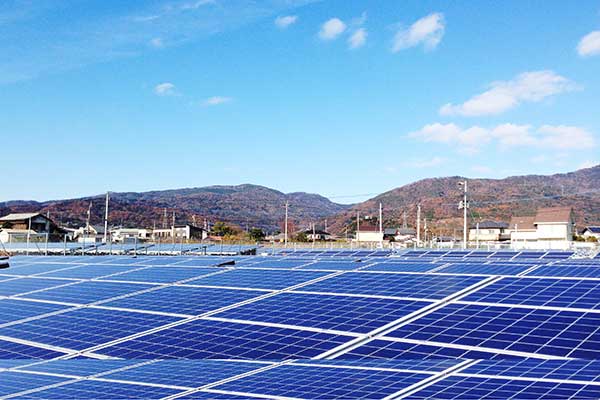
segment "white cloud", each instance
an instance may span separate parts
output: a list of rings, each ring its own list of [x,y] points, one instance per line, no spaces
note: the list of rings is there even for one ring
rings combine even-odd
[[[162,39],[160,38],[154,38],[149,41],[150,46],[157,48],[162,48],[164,47],[164,43]]]
[[[223,104],[231,102],[233,100],[231,97],[219,96],[214,96],[205,100],[203,103],[204,106],[214,106]]]
[[[503,147],[530,147],[560,150],[581,150],[590,149],[596,146],[596,139],[592,133],[580,127],[559,125],[558,126],[544,125],[536,129],[529,125],[502,124],[490,129],[477,126],[464,129],[452,123],[447,124],[434,123],[425,126],[419,130],[411,133],[407,136],[427,142],[433,142],[454,145],[462,152],[470,154],[478,151],[485,145],[491,142]]]
[[[279,28],[284,29],[293,24],[296,22],[298,17],[294,15],[290,15],[286,16],[279,16],[274,20],[275,25]]]
[[[367,18],[367,13],[365,12],[363,12],[360,17],[354,18],[350,21],[350,25],[355,26],[361,26],[366,22]]]
[[[346,24],[338,18],[331,18],[322,25],[319,33],[319,37],[323,40],[331,40],[335,39],[346,30]]]
[[[577,51],[580,56],[585,57],[596,55],[600,55],[600,31],[593,31],[582,38],[579,43],[577,47]]]
[[[206,5],[215,4],[215,0],[198,0],[196,1],[190,2],[182,4],[180,7],[181,10],[194,10]]]
[[[445,28],[445,23],[443,14],[439,13],[434,13],[420,19],[406,29],[400,29],[394,36],[392,48],[392,52],[396,52],[423,44],[426,50],[434,50],[440,42],[444,34]]]
[[[509,81],[498,81],[490,84],[490,89],[473,97],[462,104],[456,105],[449,103],[441,107],[439,111],[441,115],[477,116],[499,114],[515,107],[523,102],[538,102],[550,96],[579,89],[578,86],[568,79],[549,70],[526,72]]]
[[[167,82],[159,84],[154,87],[154,93],[160,96],[172,96],[177,94],[175,89],[175,85],[171,83]]]
[[[366,42],[367,37],[368,35],[367,31],[363,28],[361,28],[357,30],[348,38],[348,41],[350,49],[356,49],[362,47]]]

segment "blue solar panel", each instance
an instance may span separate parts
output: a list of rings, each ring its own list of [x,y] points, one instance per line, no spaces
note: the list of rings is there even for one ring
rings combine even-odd
[[[445,267],[437,271],[439,273],[464,274],[474,274],[497,275],[517,275],[531,268],[531,265],[500,263],[482,264],[476,263],[472,264],[463,263],[457,264],[455,263]]]
[[[451,367],[455,366],[465,360],[458,359],[422,359],[400,360],[372,359],[347,359],[335,358],[337,359],[309,360],[298,360],[293,362],[294,364],[334,366],[341,366],[367,368],[394,369],[399,370],[409,370],[417,372],[421,371],[436,372],[442,372]]]
[[[179,320],[178,318],[164,316],[99,309],[84,308],[7,327],[0,328],[0,335],[71,349],[82,350],[92,346],[104,343],[136,333],[141,332]]]
[[[208,257],[204,258],[200,257],[191,257],[184,261],[178,262],[177,261],[176,265],[181,266],[193,266],[204,267],[215,266],[223,264],[231,263],[234,259],[230,257],[226,258],[220,257]]]
[[[600,360],[551,360],[529,359],[524,359],[520,360],[482,360],[460,372],[467,374],[476,374],[534,378],[587,381],[600,382]]]
[[[207,320],[197,320],[108,347],[97,351],[97,353],[123,358],[152,358],[225,359],[229,358],[267,360],[314,357],[352,339],[354,337],[291,329]]]
[[[110,379],[159,384],[192,387],[199,387],[254,370],[270,365],[265,363],[206,360],[162,360],[155,362],[139,366],[134,368],[108,374],[104,377]]]
[[[450,376],[406,397],[408,399],[477,399],[484,398],[507,399],[564,399],[568,398],[585,399],[596,399],[600,394],[599,386],[566,383],[542,382],[524,380],[492,379],[473,377]]]
[[[267,260],[260,261],[255,263],[248,267],[257,268],[272,268],[285,269],[298,267],[307,263],[311,261],[299,260]]]
[[[220,270],[216,268],[205,268],[183,267],[168,266],[166,267],[152,267],[133,271],[110,277],[104,278],[104,280],[114,280],[138,282],[159,283],[171,283],[203,276],[211,273],[219,272]]]
[[[310,269],[315,270],[335,271],[352,270],[362,267],[366,266],[368,264],[366,263],[351,261],[322,261],[320,260],[313,263],[307,264],[299,268],[306,270]]]
[[[443,264],[437,263],[430,263],[400,262],[385,262],[381,263],[377,263],[368,267],[364,270],[374,271],[395,272],[427,272],[439,267],[439,266]]]
[[[97,281],[87,281],[62,287],[41,291],[27,295],[27,298],[79,304],[87,304],[147,289],[153,287],[149,285],[116,283]]]
[[[505,278],[484,287],[462,299],[466,301],[544,306],[564,307],[590,309],[600,309],[600,281],[541,278]]]
[[[582,358],[596,358],[600,356],[600,313],[589,313],[521,308],[454,304],[450,304],[403,326],[387,335],[393,337],[466,345],[567,357]]]
[[[104,306],[173,313],[195,315],[200,314],[250,299],[264,294],[263,292],[243,290],[205,288],[178,286],[170,286],[161,289],[108,302],[103,304]]]
[[[306,271],[298,270],[291,271],[273,270],[261,270],[237,269],[218,274],[202,278],[189,282],[189,284],[213,286],[238,287],[242,287],[262,289],[271,289],[276,290],[285,288],[305,282],[327,275],[327,272]]]
[[[486,278],[473,276],[428,275],[373,273],[349,273],[330,278],[307,286],[302,289],[308,291],[353,294],[379,295],[420,298],[441,299],[477,283]]]
[[[85,359],[70,359],[66,360],[53,360],[22,367],[18,369],[35,372],[82,377],[90,376],[130,366],[141,363],[144,360],[107,360]]]
[[[282,293],[275,296],[222,312],[215,316],[223,318],[293,325],[360,333],[367,333],[400,318],[431,304],[427,302],[330,295],[317,295],[293,293]]]
[[[112,400],[117,399],[159,399],[182,392],[182,390],[161,387],[111,382],[87,380],[83,380],[56,387],[28,394],[25,398],[34,399],[108,399]]]
[[[66,381],[68,379],[53,376],[49,376],[6,371],[2,371],[0,374],[0,396],[6,396],[24,391],[38,388]]]
[[[568,277],[591,278],[600,278],[600,266],[585,266],[563,265],[550,265],[548,266],[541,266],[526,274],[527,276],[554,277]]]
[[[383,398],[431,376],[429,374],[347,368],[314,367],[293,365],[283,365],[236,380],[219,385],[214,388],[229,391],[296,398],[319,399],[379,398]]]
[[[354,359],[363,360],[374,359],[401,360],[405,359],[410,360],[421,359],[425,360],[438,359],[494,359],[500,357],[508,358],[510,356],[505,356],[492,352],[478,351],[425,344],[421,344],[381,339],[374,339],[339,356],[338,359]]]
[[[47,273],[42,276],[47,277],[55,277],[81,279],[90,279],[115,274],[122,273],[137,268],[134,266],[128,266],[108,265],[96,264],[94,265],[86,265],[78,267]]]
[[[3,324],[20,320],[26,318],[62,310],[68,308],[67,306],[36,302],[32,302],[8,299],[0,299],[0,324]]]
[[[47,273],[51,271],[61,270],[67,268],[72,268],[77,265],[63,263],[59,264],[37,263],[39,264],[15,265],[8,269],[3,271],[3,273],[12,275],[17,276],[23,276]]]
[[[64,353],[37,347],[12,342],[0,339],[0,359],[49,359],[59,357],[64,355]]]
[[[20,279],[9,280],[0,282],[0,296],[10,296],[29,292],[53,287],[63,285],[70,282],[69,281],[53,279],[29,278],[18,278]]]

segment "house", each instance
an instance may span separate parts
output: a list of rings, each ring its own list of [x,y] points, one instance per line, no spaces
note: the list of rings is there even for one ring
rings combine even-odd
[[[163,240],[167,240],[175,238],[177,240],[182,240],[180,239],[189,240],[193,239],[198,240],[205,240],[208,236],[208,232],[206,229],[187,224],[183,225],[175,225],[174,227],[163,229],[154,229],[152,232],[152,238],[154,241]]]
[[[582,231],[582,236],[587,239],[592,237],[598,239],[596,240],[600,240],[600,226],[588,226]]]
[[[304,234],[306,237],[308,241],[325,241],[332,240],[332,234],[323,230],[314,229],[308,229],[300,232],[300,233]]]
[[[0,218],[0,230],[3,232],[0,237],[3,242],[9,242],[16,238],[21,238],[33,235],[42,235],[54,238],[64,235],[64,231],[60,228],[48,217],[40,213],[12,213]]]
[[[74,236],[80,243],[84,243],[92,242],[90,243],[98,242],[102,242],[104,239],[104,235],[105,231],[103,226],[99,225],[90,225],[86,227],[81,227],[75,230]]]
[[[524,217],[512,217],[510,221],[509,226],[506,230],[510,237],[511,242],[534,242],[538,239],[536,226],[534,225],[535,220],[535,216],[526,216]]]
[[[115,228],[110,231],[110,235],[112,239],[112,241],[119,242],[129,243],[137,241],[145,241],[150,237],[149,230],[145,229],[133,228]]]
[[[384,237],[384,232],[380,231],[378,227],[374,226],[364,225],[361,224],[355,235],[355,240],[358,242],[379,242],[383,241]]]
[[[511,237],[505,233],[510,224],[503,222],[492,221],[490,220],[486,220],[478,223],[470,227],[469,232],[469,241],[494,242],[508,239]]]

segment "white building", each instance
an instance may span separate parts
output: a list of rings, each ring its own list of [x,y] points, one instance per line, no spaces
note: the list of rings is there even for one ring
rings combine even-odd
[[[166,240],[173,239],[173,236],[177,240],[191,240],[189,239],[203,240],[208,237],[208,231],[203,228],[198,227],[190,225],[177,225],[171,228],[159,229],[154,229],[152,232],[152,239],[155,241],[161,240]]]
[[[569,247],[573,239],[574,230],[575,226],[572,208],[568,207],[554,207],[550,208],[539,208],[535,216],[523,217],[513,217],[509,225],[508,229],[513,247],[518,248],[559,249],[564,249]]]
[[[470,227],[469,232],[469,241],[491,242],[495,242],[510,238],[506,233],[506,231],[509,226],[510,225],[504,222],[499,222],[487,220],[478,223]]]
[[[356,232],[355,237],[356,242],[382,242],[383,240],[384,233],[374,226],[364,226],[362,224]]]
[[[150,233],[148,229],[130,228],[117,228],[110,231],[112,241],[119,242],[124,242],[145,241],[150,237]]]

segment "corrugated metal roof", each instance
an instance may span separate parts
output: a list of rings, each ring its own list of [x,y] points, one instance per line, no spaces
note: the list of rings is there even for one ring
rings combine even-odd
[[[35,217],[40,215],[42,214],[36,213],[12,213],[0,218],[0,221],[13,221],[24,220]]]

